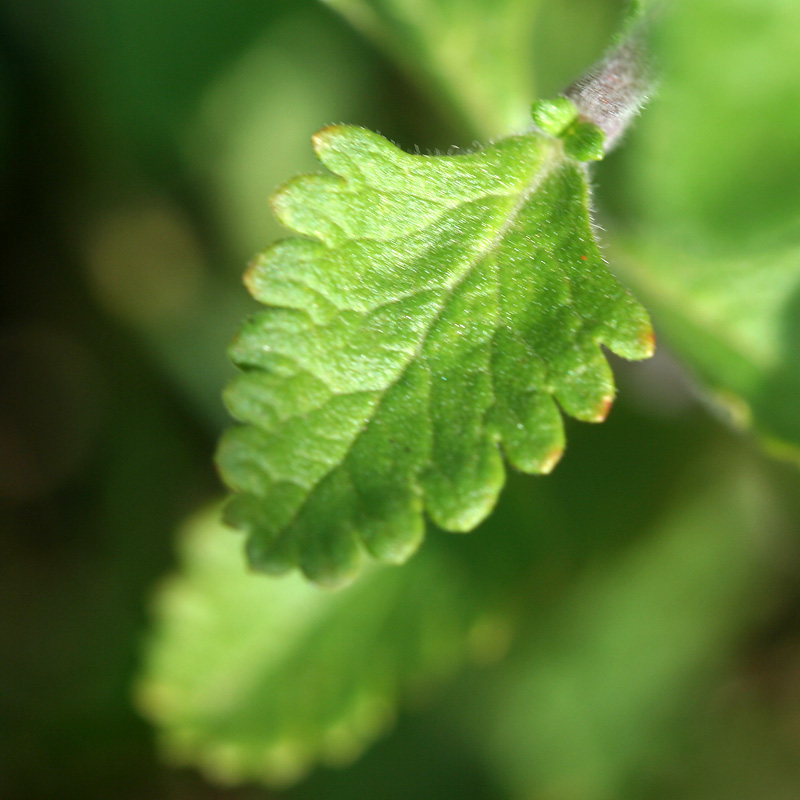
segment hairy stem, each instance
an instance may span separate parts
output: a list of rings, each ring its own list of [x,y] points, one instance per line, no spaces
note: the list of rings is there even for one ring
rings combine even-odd
[[[603,59],[567,89],[564,93],[577,107],[580,119],[597,125],[605,134],[604,148],[606,152],[612,149],[646,101],[653,86],[652,73],[645,56],[644,31],[641,23],[606,54]]]

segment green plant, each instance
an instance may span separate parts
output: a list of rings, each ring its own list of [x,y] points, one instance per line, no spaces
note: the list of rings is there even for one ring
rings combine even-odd
[[[688,698],[758,617],[749,607],[771,569],[747,537],[752,529],[781,529],[761,512],[784,503],[746,456],[713,452],[689,466],[690,436],[670,468],[689,472],[673,489],[681,499],[664,512],[656,501],[637,517],[619,497],[624,488],[665,478],[651,462],[659,431],[629,437],[614,469],[599,449],[591,462],[596,493],[564,502],[573,474],[548,488],[514,477],[509,495],[492,515],[505,477],[503,458],[525,473],[549,473],[565,446],[561,411],[582,421],[604,421],[614,395],[613,377],[600,345],[630,360],[651,356],[653,340],[648,315],[607,269],[591,224],[586,162],[600,160],[642,100],[635,43],[645,5],[634,4],[609,58],[564,96],[533,105],[534,130],[521,122],[529,88],[524,83],[525,40],[535,3],[380,0],[330,3],[381,42],[449,102],[464,125],[497,141],[468,155],[412,156],[363,128],[333,125],[315,134],[314,151],[331,173],[295,179],[272,198],[277,218],[302,237],[280,241],[252,264],[246,284],[267,308],[246,322],[230,353],[242,372],[227,391],[228,407],[243,424],[226,434],[218,456],[224,478],[237,492],[226,519],[245,531],[250,565],[277,576],[297,567],[314,582],[345,588],[329,595],[293,573],[276,579],[244,574],[237,538],[220,527],[217,507],[190,522],[181,572],[161,594],[158,628],[138,695],[142,708],[161,728],[167,752],[223,781],[293,782],[317,762],[349,763],[390,723],[399,705],[452,677],[463,663],[495,664],[519,633],[516,655],[498,690],[483,690],[473,744],[519,796],[532,788],[578,798],[618,797],[673,721],[662,696]],[[695,144],[681,158],[646,161],[659,200],[643,212],[635,229],[604,235],[613,267],[649,308],[660,336],[693,369],[722,409],[752,428],[772,452],[797,462],[800,439],[797,289],[800,273],[795,217],[741,208],[700,166],[708,154]],[[655,30],[666,71],[658,132],[634,147],[664,148],[678,107],[684,127],[702,128],[706,108],[695,96],[723,106],[708,135],[756,192],[763,161],[751,166],[735,133],[739,98],[722,103],[710,70],[683,65],[684,46],[721,10],[710,1],[678,9]],[[548,617],[546,611],[553,564],[580,562],[592,548],[584,541],[528,540],[518,529],[531,519],[556,531],[578,530],[590,520],[602,539],[651,532],[602,579],[584,572]],[[646,643],[647,659],[632,655],[595,674],[596,667],[621,631]],[[787,89],[773,84],[748,100],[747,112],[765,127]],[[609,74],[626,86],[613,118],[594,113],[587,96],[609,103]],[[425,531],[424,513],[439,530],[478,532],[457,542],[436,535],[417,552]],[[737,243],[729,230],[737,212],[753,218],[751,240]],[[592,702],[577,711],[571,700],[588,684]],[[675,637],[651,636],[679,621]],[[700,495],[687,494],[683,483],[702,482]]]

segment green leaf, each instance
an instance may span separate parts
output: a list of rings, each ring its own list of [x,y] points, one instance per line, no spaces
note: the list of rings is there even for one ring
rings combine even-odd
[[[789,529],[775,512],[777,496],[750,462],[728,450],[722,459],[703,464],[685,485],[691,492],[668,506],[668,513],[620,556],[609,554],[582,577],[573,590],[532,621],[533,631],[527,643],[503,663],[482,703],[472,712],[475,735],[485,744],[512,797],[569,797],[591,800],[631,797],[629,787],[651,771],[662,781],[664,765],[674,763],[669,751],[679,732],[690,729],[738,647],[765,613],[781,604],[773,582]]]
[[[697,0],[679,4],[660,22],[654,39],[664,78],[657,94],[631,139],[630,194],[625,200],[635,212],[636,241],[620,244],[628,253],[620,265],[652,311],[657,331],[708,388],[730,419],[744,427],[753,427],[775,453],[800,461],[800,415],[796,409],[800,390],[800,363],[797,344],[800,333],[800,210],[797,187],[800,176],[800,150],[797,146],[800,112],[797,94],[797,49],[795,32],[800,24],[800,4],[780,2],[730,4],[724,0]]]
[[[482,138],[490,139],[525,126],[527,122],[526,106],[530,97],[535,96],[531,44],[535,19],[542,0],[394,0],[323,0],[350,20],[352,24],[379,43],[424,86],[429,87],[437,96],[445,98],[473,132]]]
[[[392,725],[399,701],[418,698],[452,673],[467,658],[487,659],[504,643],[504,621],[480,607],[461,567],[432,548],[403,571],[376,567],[352,588],[336,593],[327,592],[294,575],[270,581],[246,572],[239,541],[220,522],[217,506],[191,519],[181,540],[181,572],[170,579],[156,597],[155,619],[136,693],[139,709],[156,724],[164,753],[173,763],[198,765],[211,779],[231,783],[253,780],[280,785],[298,780],[316,763],[342,764],[354,760],[370,742]]]
[[[651,308],[659,334],[712,392],[714,399],[725,408],[730,419],[742,427],[753,427],[774,453],[800,462],[800,413],[797,406],[800,393],[800,237],[796,232],[779,245],[764,246],[754,253],[742,253],[739,257],[699,254],[651,241],[647,247],[639,246],[618,259],[627,276]]]
[[[800,105],[797,101],[797,32],[800,28],[800,3],[776,1],[695,0],[676,4],[659,22],[653,42],[663,78],[625,153],[635,158],[635,167],[627,169],[627,191],[638,216],[670,239],[691,237],[700,242],[728,246],[779,231],[797,218],[800,174],[800,149],[797,145],[800,122]]]
[[[378,135],[355,127],[333,126],[313,137],[317,155],[336,175],[305,176],[292,181],[272,199],[277,216],[288,226],[308,237],[280,241],[254,263],[246,279],[251,293],[269,309],[245,323],[230,353],[243,371],[225,395],[230,412],[244,424],[224,436],[217,458],[224,478],[240,494],[228,508],[228,521],[248,532],[250,561],[256,568],[277,574],[297,565],[313,580],[330,585],[346,582],[358,572],[364,551],[386,562],[403,562],[417,548],[424,533],[423,510],[446,531],[469,531],[491,511],[505,478],[500,446],[511,464],[528,473],[546,473],[556,464],[565,443],[560,409],[583,421],[603,421],[614,396],[613,378],[600,344],[631,360],[650,356],[654,342],[647,314],[608,272],[589,224],[586,166],[567,155],[562,140],[535,133],[510,138],[470,155],[432,157],[406,154]]]

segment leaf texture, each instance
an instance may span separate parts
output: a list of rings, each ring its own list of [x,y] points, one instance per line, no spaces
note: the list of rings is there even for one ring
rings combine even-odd
[[[376,567],[354,586],[335,594],[319,589],[296,574],[270,581],[246,572],[239,543],[220,522],[218,505],[190,519],[180,541],[180,570],[167,581],[154,599],[155,624],[147,642],[135,696],[141,712],[157,726],[160,749],[172,763],[198,766],[209,778],[226,783],[257,781],[282,786],[300,779],[317,762],[342,765],[355,759],[372,741],[390,728],[404,700],[419,700],[467,661],[485,662],[501,655],[508,633],[505,616],[471,586],[464,566],[432,546],[403,571]]]
[[[250,292],[269,308],[245,323],[230,352],[242,372],[225,393],[229,410],[242,424],[224,435],[217,458],[225,481],[239,493],[228,508],[227,521],[249,533],[248,557],[256,568],[277,574],[298,565],[313,581],[336,586],[356,575],[365,552],[382,561],[403,562],[417,549],[424,532],[423,510],[444,530],[469,531],[491,511],[505,478],[501,449],[511,464],[528,473],[548,473],[565,447],[561,410],[583,421],[604,420],[614,396],[613,376],[599,345],[631,360],[650,356],[654,343],[648,315],[607,270],[589,223],[586,166],[569,155],[569,128],[559,137],[537,132],[510,137],[476,153],[452,156],[408,155],[377,134],[353,126],[331,126],[314,136],[316,155],[333,174],[305,176],[293,180],[272,198],[277,218],[304,237],[280,241],[254,262],[245,280]]]

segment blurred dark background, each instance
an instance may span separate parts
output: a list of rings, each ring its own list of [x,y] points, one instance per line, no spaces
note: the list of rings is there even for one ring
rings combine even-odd
[[[377,129],[404,147],[426,152],[470,145],[474,137],[340,17],[313,0],[183,0],[176,2],[109,0],[4,0],[0,6],[0,219],[3,255],[0,276],[0,719],[0,796],[9,800],[140,798],[260,798],[272,795],[264,788],[216,788],[191,770],[166,767],[157,756],[150,727],[132,710],[131,685],[148,619],[148,593],[175,564],[173,534],[183,517],[221,492],[211,461],[217,437],[226,419],[219,392],[231,373],[224,351],[239,322],[253,307],[239,281],[246,261],[279,233],[266,201],[273,188],[298,171],[314,170],[308,136],[327,122],[345,121]],[[569,521],[554,525],[565,551],[562,584],[569,587],[587,563],[608,563],[660,519],[664,509],[732,461],[753,475],[772,532],[754,550],[769,551],[755,583],[747,576],[719,669],[705,694],[681,695],[686,719],[671,758],[647,779],[631,778],[630,796],[783,799],[800,795],[800,589],[797,550],[797,478],[793,468],[771,464],[700,405],[677,368],[665,359],[650,367],[619,368],[623,399],[604,430],[571,424],[572,449],[541,503],[573,508]],[[507,797],[508,790],[459,738],[462,692],[473,693],[468,675],[432,711],[401,718],[398,730],[351,771],[324,771],[288,794],[295,797]],[[537,60],[542,95],[567,83],[601,51],[620,3],[545,4]],[[624,226],[627,200],[613,184],[628,168],[623,160],[609,167],[608,206]],[[738,763],[743,778],[730,788],[729,763]],[[509,495],[526,496],[528,484],[516,480]],[[584,19],[567,50],[557,44]],[[513,668],[493,686],[515,686]],[[600,797],[566,791],[536,797]],[[738,483],[719,489],[722,506]],[[628,462],[617,474],[606,468],[615,460]],[[696,745],[685,730],[704,731]]]

